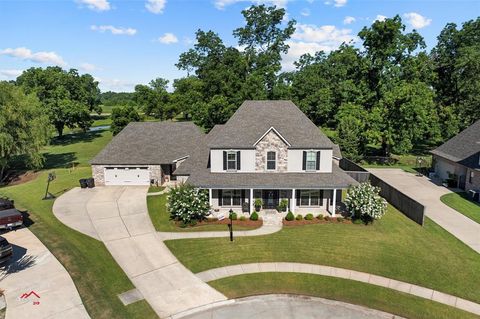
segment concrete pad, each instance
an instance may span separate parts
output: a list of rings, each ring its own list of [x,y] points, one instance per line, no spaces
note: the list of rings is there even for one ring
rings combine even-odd
[[[216,279],[219,279],[228,277],[229,275],[225,269],[225,268],[221,267],[223,268],[216,268],[211,270],[211,271],[214,275]]]
[[[119,217],[113,217],[111,218],[102,219],[94,221],[94,225],[97,232],[102,241],[106,242],[108,241],[131,237],[121,218]]]
[[[317,269],[319,274],[325,276],[332,276],[333,270],[335,268],[328,266],[319,265],[319,268]]]
[[[89,213],[91,220],[105,219],[106,218],[117,217],[119,216],[119,212],[118,207],[116,202],[112,201],[98,202],[91,201],[86,204],[86,208]]]
[[[457,297],[456,307],[463,310],[479,315],[480,315],[480,305],[464,299],[458,298]]]
[[[232,265],[234,266],[230,266],[226,267],[226,270],[229,275],[230,276],[234,276],[244,274],[243,269],[240,265]]]
[[[432,299],[433,291],[432,289],[421,287],[416,285],[412,285],[410,290],[410,294],[411,294],[424,298],[431,300]]]
[[[348,279],[349,279],[351,274],[350,270],[343,269],[339,268],[334,268],[332,272],[332,276],[339,278]]]
[[[204,282],[207,282],[219,279],[221,278],[217,277],[215,272],[211,270],[210,271],[206,271],[199,273],[196,274],[197,277]],[[228,278],[228,275],[227,276]]]
[[[259,267],[261,272],[275,272],[276,268],[276,267],[275,263],[259,263]]]
[[[412,285],[408,283],[402,282],[395,280],[391,279],[388,287],[389,288],[402,292],[406,293],[410,293],[410,292]]]
[[[126,306],[133,303],[144,299],[143,294],[142,296],[141,292],[136,289],[131,289],[133,290],[130,290],[118,295],[118,296],[122,303]]]
[[[369,283],[372,284],[379,286],[386,287],[390,286],[389,285],[390,279],[383,277],[374,275],[370,275]]]
[[[260,270],[259,265],[256,263],[253,263],[249,264],[242,264],[241,266],[244,273],[258,273]]]
[[[279,262],[277,263],[276,264],[276,271],[279,272],[293,272],[293,270],[294,268],[292,263],[284,262]]]
[[[144,214],[136,214],[134,215],[130,215],[122,216],[122,219],[128,231],[131,236],[136,236],[155,232],[155,230],[148,215]]]
[[[446,294],[441,292],[435,291],[433,291],[432,300],[448,305],[455,307],[457,301],[457,297]]]
[[[370,274],[361,272],[353,271],[353,269],[350,273],[350,280],[353,280],[366,283],[369,283],[370,278]]]

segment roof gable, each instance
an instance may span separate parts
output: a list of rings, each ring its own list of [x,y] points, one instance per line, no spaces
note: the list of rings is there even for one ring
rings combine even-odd
[[[291,144],[276,130],[273,126],[265,132],[253,145],[254,146],[255,146],[262,140],[271,132],[273,131],[286,145],[291,146]]]

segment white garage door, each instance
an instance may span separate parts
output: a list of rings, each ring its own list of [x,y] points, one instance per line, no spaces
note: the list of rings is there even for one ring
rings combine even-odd
[[[147,167],[106,167],[105,170],[105,185],[150,185],[150,176],[149,171]]]

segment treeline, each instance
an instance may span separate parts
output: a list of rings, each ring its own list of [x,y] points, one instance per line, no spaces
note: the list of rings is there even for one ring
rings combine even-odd
[[[134,100],[134,93],[126,92],[116,92],[109,91],[105,92],[100,93],[100,101],[101,105],[108,106],[134,106],[137,104]]]
[[[414,30],[408,33],[399,15],[383,21],[375,21],[371,26],[363,28],[358,35],[361,42],[356,45],[345,43],[338,49],[329,53],[304,54],[295,64],[296,69],[291,72],[281,72],[282,54],[288,52],[288,40],[295,30],[295,21],[283,22],[285,10],[260,5],[243,10],[245,25],[232,32],[238,42],[236,46],[227,46],[216,32],[197,30],[194,48],[182,53],[176,66],[181,70],[186,70],[189,76],[173,81],[174,93],[167,93],[167,81],[161,78],[153,80],[149,85],[138,85],[135,89],[135,99],[144,109],[146,114],[165,119],[171,118],[181,113],[208,130],[216,124],[226,122],[243,101],[249,99],[292,99],[316,125],[336,131],[335,138],[346,155],[353,159],[358,159],[367,154],[375,153],[386,155],[393,153],[401,154],[429,148],[443,141],[480,118],[480,18],[466,22],[459,28],[454,24],[448,24],[438,37],[438,43],[427,53],[424,38]],[[248,125],[256,125],[253,118]]]

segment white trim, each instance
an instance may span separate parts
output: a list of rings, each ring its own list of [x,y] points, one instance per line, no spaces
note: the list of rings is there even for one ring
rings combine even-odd
[[[183,157],[181,157],[172,161],[172,163],[175,163],[181,160],[189,158],[189,155]]]
[[[276,129],[272,126],[252,145],[255,146],[256,146],[268,133],[273,130],[282,140],[283,141],[289,146],[291,146],[291,145]]]
[[[269,172],[273,172],[277,171],[278,163],[278,158],[277,153],[279,153],[275,150],[267,150],[265,154],[265,171]],[[269,152],[273,152],[275,155],[275,168],[273,169],[268,169],[268,154]]]

